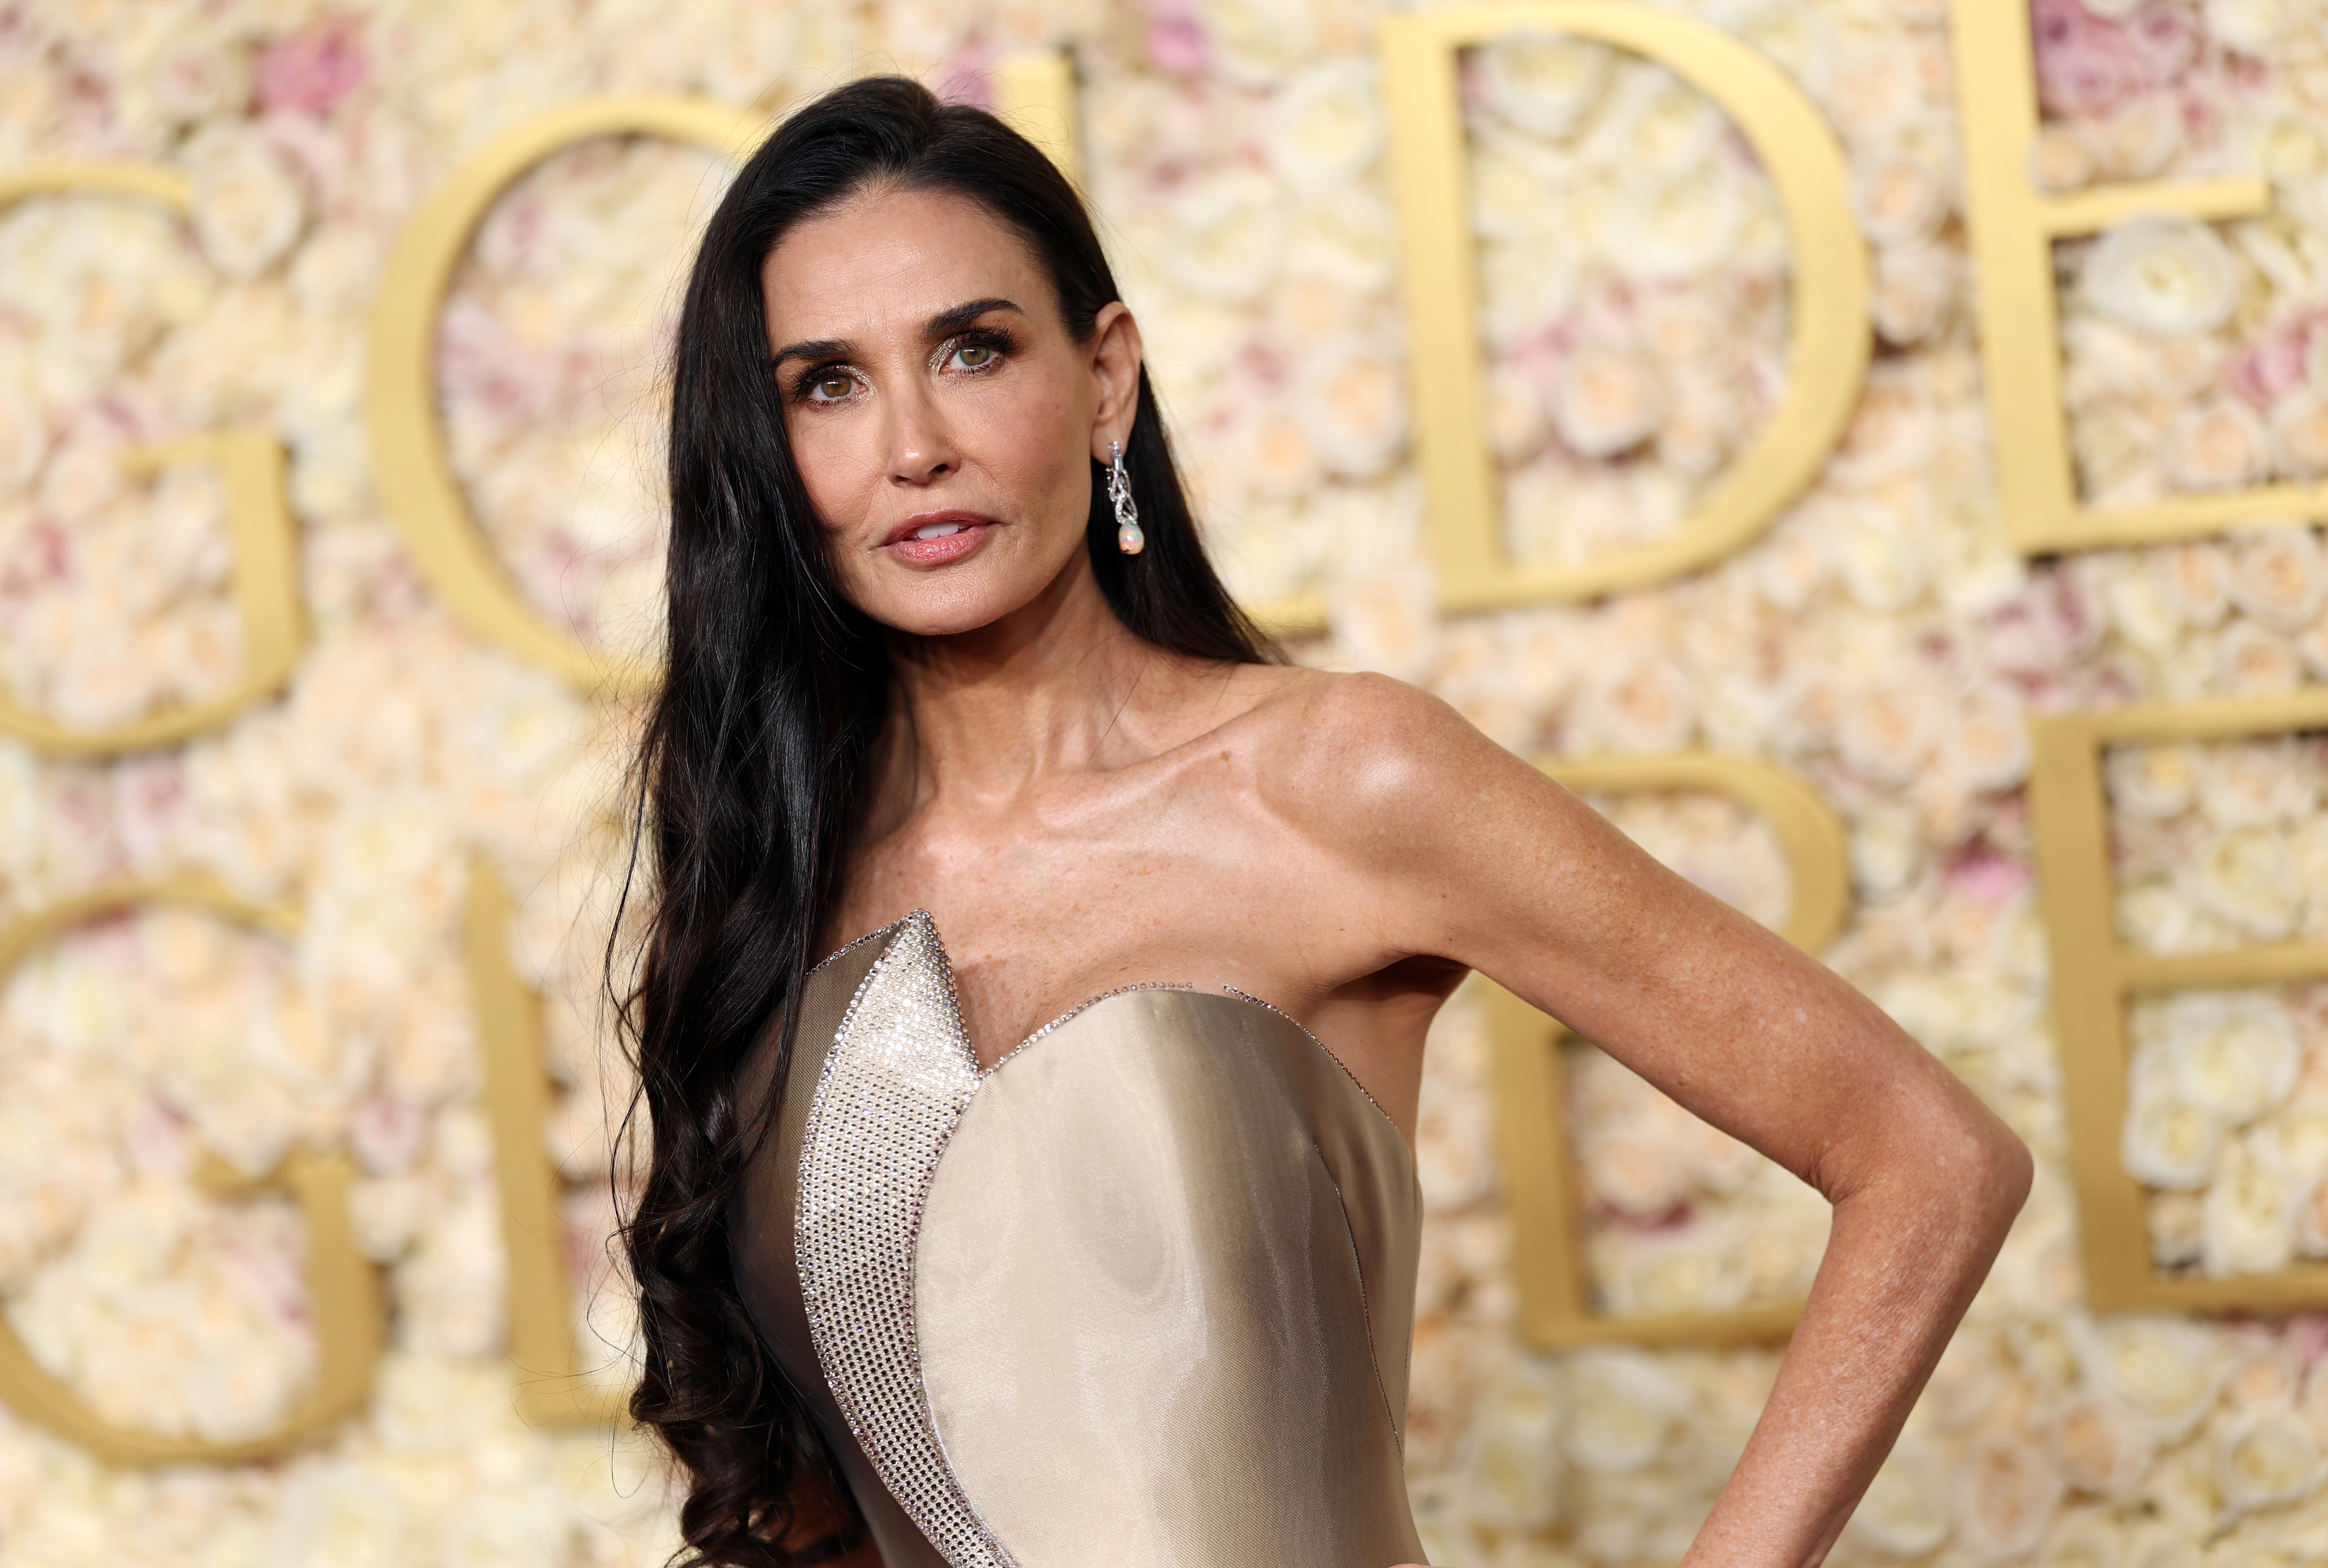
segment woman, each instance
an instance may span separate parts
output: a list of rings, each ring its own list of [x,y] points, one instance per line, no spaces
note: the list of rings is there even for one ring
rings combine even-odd
[[[1141,342],[1075,192],[1037,151],[992,118],[893,78],[849,85],[792,116],[746,165],[709,225],[688,289],[675,359],[668,674],[644,741],[646,834],[658,882],[633,1010],[653,1157],[626,1243],[643,1299],[647,1361],[634,1412],[662,1432],[692,1480],[681,1528],[703,1563],[1317,1563],[1383,1568],[1421,1557],[1399,1474],[1419,1203],[1409,1153],[1426,1025],[1467,970],[1487,972],[1821,1189],[1835,1206],[1832,1244],[1766,1412],[1691,1561],[1799,1565],[1823,1555],[1882,1457],[2025,1195],[2026,1151],[1969,1094],[1846,984],[1650,860],[1593,813],[1427,695],[1376,676],[1338,677],[1278,663],[1204,559],[1141,362]]]

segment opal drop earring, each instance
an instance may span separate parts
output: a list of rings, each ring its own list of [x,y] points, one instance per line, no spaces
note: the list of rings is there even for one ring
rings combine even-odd
[[[1126,555],[1139,555],[1144,548],[1144,535],[1139,524],[1137,510],[1131,495],[1130,482],[1120,443],[1111,442],[1111,469],[1108,479],[1108,493],[1118,526],[1117,540],[1120,550]]]

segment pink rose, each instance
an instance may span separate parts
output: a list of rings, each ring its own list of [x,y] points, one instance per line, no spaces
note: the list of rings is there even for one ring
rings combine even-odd
[[[1206,73],[1211,64],[1209,39],[1199,21],[1190,14],[1178,12],[1159,16],[1149,27],[1146,41],[1149,60],[1159,70],[1170,74],[1195,77]]]
[[[328,115],[339,101],[362,86],[368,70],[357,21],[351,18],[333,18],[268,44],[259,54],[256,75],[257,96],[263,113],[280,111],[322,117]]]
[[[2071,573],[2057,571],[2036,579],[1988,616],[1982,644],[1995,669],[2019,675],[2057,675],[2067,671],[2098,642],[2106,627],[2106,616]]]
[[[2032,11],[2041,105],[2049,112],[2071,117],[2092,118],[2104,117],[2124,99],[2147,86],[2148,76],[2142,57],[2116,26],[2093,16],[2073,0],[2043,0]]]
[[[1950,863],[1943,871],[1943,884],[1949,894],[1989,908],[2003,906],[2016,897],[2030,885],[2030,868],[2023,861],[1984,846],[1972,848]]]
[[[2162,84],[2170,83],[2188,68],[2197,55],[2201,37],[2198,21],[2189,9],[2178,4],[2164,3],[2149,5],[2128,20],[2124,34],[2152,80]]]
[[[2314,310],[2302,312],[2276,323],[2238,353],[2222,371],[2221,385],[2227,392],[2261,411],[2304,387],[2309,379],[2307,365],[2314,343],[2328,326],[2328,312]]]

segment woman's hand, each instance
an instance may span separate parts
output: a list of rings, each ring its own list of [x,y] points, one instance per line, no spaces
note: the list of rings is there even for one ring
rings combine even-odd
[[[1347,869],[1347,889],[1331,889],[1337,943],[1359,947],[1356,964],[1432,955],[1472,966],[1570,1026],[1704,1119],[1756,1148],[1821,1191],[1835,1207],[1831,1241],[1778,1380],[1745,1452],[1685,1562],[1732,1568],[1792,1568],[1824,1556],[1883,1458],[2024,1200],[2032,1171],[2026,1149],[1976,1096],[1861,994],[1809,957],[1663,868],[1556,784],[1483,737],[1437,699],[1381,678],[1356,677],[1328,688],[1308,722],[1291,806]]]

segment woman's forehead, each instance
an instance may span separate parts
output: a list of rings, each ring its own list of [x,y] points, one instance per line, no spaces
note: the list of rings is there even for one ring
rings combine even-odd
[[[886,189],[854,197],[794,226],[769,254],[762,271],[771,338],[857,340],[891,331],[917,331],[923,324],[970,298],[1008,298],[1018,302],[1030,317],[1046,314],[1055,291],[1025,239],[981,203],[953,192]]]

